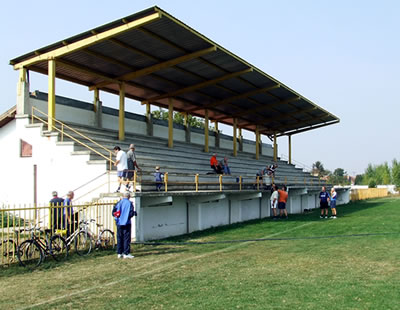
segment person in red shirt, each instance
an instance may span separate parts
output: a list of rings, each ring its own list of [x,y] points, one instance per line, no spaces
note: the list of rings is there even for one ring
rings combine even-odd
[[[222,174],[222,167],[218,161],[216,157],[217,155],[218,154],[214,153],[210,160],[210,165],[213,170],[218,174]]]
[[[280,217],[283,218],[283,214],[284,214],[286,219],[288,219],[288,213],[287,215],[286,205],[288,197],[288,194],[286,190],[286,186],[284,185],[283,185],[281,190],[278,190],[279,195],[278,202],[278,208],[280,213]]]

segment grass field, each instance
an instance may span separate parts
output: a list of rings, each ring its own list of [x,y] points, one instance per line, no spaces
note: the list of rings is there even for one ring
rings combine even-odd
[[[274,221],[267,219],[214,229],[168,240],[174,242],[239,240],[261,238],[277,238],[284,239],[253,242],[221,243],[205,245],[182,245],[134,246],[134,260],[118,260],[115,253],[96,253],[85,258],[74,255],[67,262],[56,264],[49,259],[37,271],[29,272],[18,266],[0,269],[0,309],[232,309],[400,309],[400,198],[386,198],[353,203],[338,208],[338,219],[319,219],[318,210],[305,215],[293,215],[287,220]],[[376,234],[349,237],[353,234]],[[327,237],[318,239],[309,237]],[[339,235],[343,237],[330,238]]]

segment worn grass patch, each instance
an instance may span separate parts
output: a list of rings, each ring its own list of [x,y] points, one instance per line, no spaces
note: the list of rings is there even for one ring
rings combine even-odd
[[[156,246],[134,246],[134,260],[118,260],[114,253],[97,253],[85,258],[74,256],[66,263],[56,264],[49,259],[42,267],[31,273],[17,266],[0,270],[0,309],[74,309],[78,308],[93,309],[198,309],[399,309],[400,273],[400,199],[389,198],[355,203],[338,208],[339,219],[333,220],[320,220],[318,211],[305,215],[296,215],[285,221],[261,220],[213,229],[167,240],[178,244],[164,244]],[[300,239],[239,242],[202,245],[188,245],[178,242],[199,241],[250,240],[260,238],[277,238],[295,237]],[[333,238],[329,236],[374,233],[390,233],[378,235]],[[317,236],[328,237],[323,239],[306,239]]]

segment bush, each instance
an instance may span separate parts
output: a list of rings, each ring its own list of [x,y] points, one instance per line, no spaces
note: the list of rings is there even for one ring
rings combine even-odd
[[[376,188],[377,186],[376,181],[373,179],[371,179],[368,184],[368,187],[371,188]]]

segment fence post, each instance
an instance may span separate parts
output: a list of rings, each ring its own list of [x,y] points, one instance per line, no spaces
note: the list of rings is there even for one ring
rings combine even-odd
[[[286,186],[287,184],[287,176],[285,176],[284,183]]]
[[[241,192],[242,188],[242,176],[239,176],[239,189]]]
[[[64,125],[62,122],[61,127],[61,141],[63,142],[64,129]]]
[[[165,186],[165,192],[168,192],[168,172],[165,172],[164,180]]]
[[[259,176],[257,176],[257,181],[256,179],[257,185],[257,190],[259,190]]]
[[[220,191],[222,191],[222,176],[220,173],[219,177],[219,181]]]
[[[196,174],[195,177],[195,191],[198,192],[199,182],[199,174]]]

